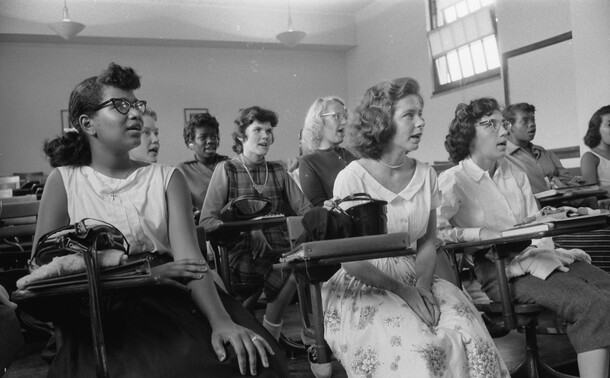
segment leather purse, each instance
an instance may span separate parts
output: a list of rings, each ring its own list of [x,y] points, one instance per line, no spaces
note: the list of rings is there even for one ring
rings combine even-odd
[[[220,219],[224,222],[230,222],[247,220],[267,215],[272,211],[272,203],[270,198],[257,195],[242,195],[231,200],[220,210]]]
[[[129,244],[121,232],[109,223],[89,218],[85,218],[78,222],[51,231],[41,237],[36,246],[34,254],[30,262],[30,269],[33,270],[41,266],[49,263],[56,257],[64,256],[70,254],[85,253],[94,243],[97,250],[115,249],[129,254]]]
[[[333,201],[333,210],[349,216],[352,223],[352,232],[350,236],[362,236],[387,234],[387,201],[373,199],[368,193],[354,193],[342,199]],[[348,210],[343,210],[339,205],[345,202],[351,202],[353,201],[363,202],[346,209]]]
[[[86,271],[52,278],[46,278],[32,282],[22,289],[13,292],[12,299],[25,311],[42,320],[55,321],[59,319],[67,319],[80,313],[80,307],[88,300],[97,376],[108,377],[108,371],[102,322],[102,313],[107,303],[102,302],[102,291],[106,295],[112,292],[121,292],[127,289],[146,289],[153,286],[164,285],[185,288],[172,279],[152,277],[150,268],[151,264],[162,263],[164,257],[154,253],[138,255],[134,261],[119,265],[100,269],[98,251],[114,249],[128,253],[129,245],[123,234],[111,224],[88,218],[75,223],[52,231],[42,236],[37,244],[30,266],[33,270],[49,263],[56,257],[72,254],[81,254],[85,264]]]

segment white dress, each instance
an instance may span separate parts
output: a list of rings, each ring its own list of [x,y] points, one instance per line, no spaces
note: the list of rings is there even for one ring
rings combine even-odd
[[[393,293],[367,285],[349,275],[344,269],[340,269],[323,287],[323,299],[325,314],[325,337],[336,358],[340,360],[350,377],[366,378],[379,377],[508,377],[509,373],[484,325],[476,309],[456,286],[439,278],[434,279],[432,291],[440,306],[441,314],[438,325],[429,329],[402,299]],[[408,231],[414,249],[418,239],[425,234],[430,211],[434,209],[441,203],[435,173],[428,165],[417,162],[415,174],[409,185],[397,195],[381,185],[356,161],[347,166],[336,178],[333,196],[342,198],[352,193],[367,192],[374,198],[388,201],[388,232]],[[409,285],[415,285],[416,281],[414,256],[368,260],[372,264],[383,272]]]

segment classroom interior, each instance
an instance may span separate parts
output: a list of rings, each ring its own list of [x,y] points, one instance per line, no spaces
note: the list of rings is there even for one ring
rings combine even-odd
[[[280,115],[269,160],[284,160],[297,155],[297,136],[309,107],[318,96],[335,95],[345,99],[351,110],[367,88],[385,79],[408,76],[418,79],[424,99],[426,126],[420,148],[412,154],[418,160],[432,164],[448,160],[443,144],[456,104],[489,95],[501,102],[526,102],[535,104],[538,129],[535,142],[547,148],[584,152],[583,138],[591,114],[610,100],[610,3],[606,0],[496,0],[491,6],[500,66],[496,73],[479,81],[459,80],[450,90],[437,88],[429,40],[431,0],[74,0],[67,1],[71,19],[87,25],[83,31],[66,42],[47,26],[62,19],[62,0],[3,0],[0,4],[0,80],[4,87],[0,94],[0,176],[9,176],[17,172],[51,172],[42,150],[43,141],[58,135],[66,125],[65,114],[71,89],[84,78],[95,75],[111,62],[133,67],[142,78],[142,87],[135,93],[157,112],[161,147],[158,162],[174,166],[193,157],[184,143],[181,132],[189,112],[206,109],[220,122],[220,154],[232,156],[231,135],[237,110],[254,105],[270,108]],[[575,355],[565,336],[544,335],[538,339],[544,358],[573,374]],[[35,338],[9,371],[7,377],[45,376],[47,365],[37,356],[44,343]],[[496,341],[509,367],[514,367],[523,354],[523,335],[515,332]],[[289,8],[294,27],[307,33],[296,47],[286,47],[275,36],[286,30]],[[312,377],[306,355],[298,354],[289,363],[294,377]],[[299,333],[297,307],[291,308],[288,332],[297,338]],[[578,167],[580,159],[574,154],[562,161],[566,167]],[[337,365],[333,377],[347,376]]]

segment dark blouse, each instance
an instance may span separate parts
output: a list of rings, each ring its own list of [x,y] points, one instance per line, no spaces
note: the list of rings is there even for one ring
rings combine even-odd
[[[344,148],[339,147],[323,150],[317,150],[313,153],[308,155],[302,156],[299,163],[299,171],[301,187],[307,199],[315,206],[322,206],[325,200],[331,199],[333,195],[333,188],[335,179],[339,172],[345,168],[348,164],[357,159],[354,155]]]

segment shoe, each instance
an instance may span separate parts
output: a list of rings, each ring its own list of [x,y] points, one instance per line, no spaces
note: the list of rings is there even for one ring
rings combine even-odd
[[[511,331],[506,329],[503,321],[499,320],[494,320],[490,318],[487,314],[483,313],[482,312],[481,316],[485,323],[486,327],[492,338],[497,338],[505,336]]]

